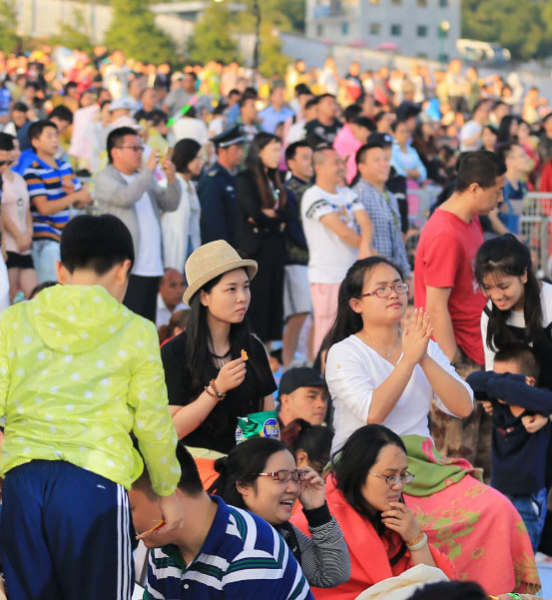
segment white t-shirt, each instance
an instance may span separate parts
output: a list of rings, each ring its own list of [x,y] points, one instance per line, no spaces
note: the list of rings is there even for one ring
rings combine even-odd
[[[543,281],[540,296],[543,315],[543,319],[542,324],[543,328],[547,327],[552,321],[552,285]],[[495,351],[489,348],[486,343],[489,318],[484,311],[481,316],[481,329],[485,359],[485,370],[493,370]],[[511,310],[505,323],[521,329],[525,329],[525,323],[524,310],[517,311]],[[490,310],[492,307],[492,303],[490,299],[487,306]]]
[[[29,194],[26,183],[22,176],[12,171],[10,178],[4,175],[3,182],[3,195],[1,199],[1,205],[5,215],[9,216],[16,227],[21,233],[27,233],[27,223],[28,213],[30,205]],[[6,251],[26,255],[32,254],[30,249],[20,252],[15,238],[5,229],[4,233],[5,241]]]
[[[202,120],[194,118],[180,117],[175,123],[172,128],[173,133],[175,137],[175,141],[177,142],[183,139],[192,139],[199,143],[201,146],[205,146],[209,140],[209,136],[207,126]]]
[[[172,312],[169,309],[166,305],[160,293],[158,293],[157,300],[156,324],[157,329],[163,325],[168,324],[174,312],[181,310],[190,309],[187,305],[182,302],[177,305]]]
[[[334,408],[333,425],[335,434],[332,445],[332,453],[340,448],[353,432],[367,423],[373,393],[391,374],[395,368],[393,364],[363,342],[356,335],[352,335],[331,347],[327,356],[325,377],[331,395]],[[437,396],[420,365],[416,365],[412,375],[402,395],[382,424],[399,435],[413,434],[429,437],[428,416],[433,399],[435,398],[437,407],[448,415],[454,416]],[[473,393],[468,385],[459,377],[447,358],[435,342],[429,341],[428,355],[441,367],[464,385],[473,401]]]
[[[161,244],[162,242],[160,225],[153,208],[149,194],[146,191],[135,205],[135,207],[140,235],[140,239],[139,246],[136,253],[136,258],[132,273],[137,276],[152,277],[162,276],[164,273]],[[136,178],[136,174],[129,176],[122,173],[121,174],[129,184]]]
[[[460,134],[460,148],[461,152],[474,151],[480,150],[482,146],[481,137],[476,140],[475,144],[468,145],[464,142],[483,130],[483,126],[473,120],[469,120],[462,128]]]
[[[360,233],[359,227],[354,217],[355,212],[364,208],[356,193],[348,188],[338,188],[338,194],[331,194],[315,185],[305,191],[301,203],[301,212],[303,227],[309,250],[309,263],[308,268],[309,282],[328,284],[340,283],[344,278],[349,267],[357,260],[359,251],[345,242],[335,233],[319,220],[326,215],[336,213],[348,227]]]

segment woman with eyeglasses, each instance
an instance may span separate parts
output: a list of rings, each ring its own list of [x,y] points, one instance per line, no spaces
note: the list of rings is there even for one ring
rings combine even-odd
[[[326,369],[326,379],[334,404],[333,422],[335,433],[332,450],[339,449],[354,430],[366,424],[384,424],[399,435],[412,434],[429,437],[428,416],[432,401],[447,414],[460,418],[469,416],[473,407],[473,395],[468,385],[463,382],[437,344],[431,340],[432,328],[427,314],[420,310],[415,311],[412,324],[402,330],[401,322],[406,313],[408,298],[408,285],[403,282],[400,269],[385,257],[377,256],[357,261],[350,269],[340,287],[336,320],[330,333]]]
[[[263,518],[278,531],[301,566],[309,585],[324,588],[332,588],[346,582],[350,575],[350,564],[348,551],[340,527],[332,516],[325,501],[325,484],[321,477],[307,465],[298,470],[294,455],[284,443],[274,438],[252,438],[233,448],[226,457],[218,459],[215,463],[215,468],[220,475],[208,492],[221,496],[229,504],[249,511]],[[305,530],[310,537],[301,532],[289,522],[297,499],[302,506],[305,519]]]
[[[428,428],[428,415],[433,400],[442,411],[459,418],[467,417],[472,411],[472,392],[460,378],[438,345],[430,339],[432,331],[428,316],[420,310],[415,311],[411,324],[402,329],[401,323],[406,311],[408,289],[398,267],[383,257],[373,257],[355,262],[340,287],[336,320],[330,334],[326,370],[326,379],[334,406],[334,451],[342,447],[352,435],[368,424],[384,425],[402,437],[411,470],[417,476],[413,482],[405,481],[404,499],[422,523],[429,540],[439,545],[453,562],[460,578],[476,581],[490,593],[531,592],[540,586],[529,539],[518,513],[501,493],[481,483],[481,473],[465,460],[441,456],[435,447]],[[496,564],[505,566],[497,571]]]
[[[413,480],[413,475],[409,471],[405,445],[399,436],[387,428],[379,425],[366,425],[354,432],[344,444],[340,452],[332,456],[333,471],[326,484],[327,501],[330,512],[337,521],[342,531],[349,550],[351,565],[351,575],[348,580],[332,590],[312,588],[316,600],[353,600],[366,589],[379,582],[401,574],[411,567],[422,564],[440,568],[451,580],[456,578],[454,568],[449,560],[431,545],[410,509],[403,503],[402,494],[405,485]],[[292,521],[304,534],[309,533],[305,515],[297,514]]]

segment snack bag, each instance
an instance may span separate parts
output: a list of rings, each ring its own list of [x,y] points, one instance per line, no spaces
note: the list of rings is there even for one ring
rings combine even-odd
[[[238,444],[252,437],[267,437],[280,439],[280,430],[276,411],[264,411],[250,414],[245,417],[238,417],[238,422],[236,430],[236,443]]]

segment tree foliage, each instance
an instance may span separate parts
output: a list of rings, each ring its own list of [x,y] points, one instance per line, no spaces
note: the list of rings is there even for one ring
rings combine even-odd
[[[523,60],[548,56],[552,47],[552,6],[548,0],[462,0],[462,37],[497,43],[509,49],[514,59]]]
[[[194,33],[188,42],[188,51],[190,59],[204,64],[211,60],[221,61],[226,63],[239,59],[237,45],[231,36],[232,15],[224,3],[210,5],[205,12],[201,20],[197,23]]]
[[[49,42],[52,46],[61,45],[71,49],[75,49],[80,50],[91,56],[93,49],[93,45],[89,33],[88,25],[84,17],[80,11],[74,10],[73,14],[75,26],[72,26],[66,23],[61,23],[59,34],[50,37]]]
[[[268,79],[282,79],[285,73],[291,59],[282,53],[282,44],[276,30],[268,24],[261,27],[260,46],[260,61],[259,70],[262,76]]]
[[[176,52],[175,44],[169,36],[157,27],[153,13],[149,9],[150,2],[146,0],[112,0],[113,14],[112,22],[106,34],[106,43],[110,49],[120,49],[128,56],[140,61],[158,63],[170,60],[174,60]]]
[[[13,52],[21,41],[16,32],[17,17],[15,0],[0,0],[0,50],[6,53]]]
[[[279,37],[279,31],[288,31],[292,29],[291,21],[282,10],[288,4],[297,0],[258,0],[261,12],[260,53],[260,72],[265,77],[276,78],[284,75],[290,59],[282,53],[282,44]],[[253,34],[255,28],[255,21],[253,8],[254,0],[245,0],[244,4],[250,9],[239,14],[237,18],[239,29]]]

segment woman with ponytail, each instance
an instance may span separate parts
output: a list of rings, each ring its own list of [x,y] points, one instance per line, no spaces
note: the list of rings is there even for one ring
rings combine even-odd
[[[348,551],[339,526],[329,512],[325,499],[325,484],[321,477],[307,465],[298,470],[294,455],[283,442],[272,438],[252,438],[240,444],[230,451],[227,457],[219,458],[214,465],[219,477],[208,491],[222,497],[226,503],[249,511],[263,518],[278,531],[301,566],[309,585],[324,588],[339,586],[350,578],[350,563]],[[296,499],[302,504],[309,538],[289,522]]]

